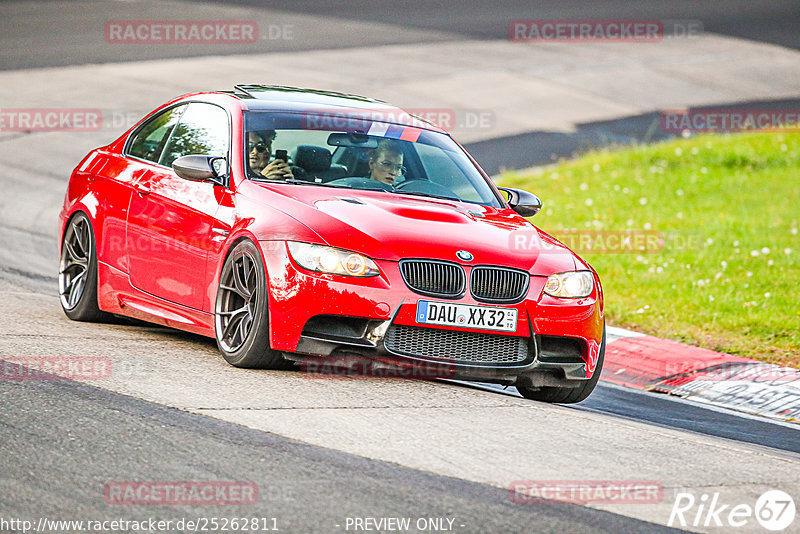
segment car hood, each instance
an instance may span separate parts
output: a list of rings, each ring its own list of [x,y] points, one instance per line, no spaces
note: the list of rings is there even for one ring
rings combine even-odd
[[[320,187],[258,184],[286,198],[286,204],[278,207],[315,231],[329,245],[362,253],[374,259],[396,261],[408,258],[438,259],[469,265],[487,264],[518,268],[543,275],[572,270],[583,263],[565,246],[510,209],[499,209],[475,204],[371,191],[340,190]],[[468,262],[460,260],[456,253],[463,250],[470,253],[474,259]]]

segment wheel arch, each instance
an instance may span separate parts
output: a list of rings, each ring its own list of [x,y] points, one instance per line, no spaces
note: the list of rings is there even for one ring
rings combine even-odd
[[[95,242],[96,252],[99,258],[99,252],[96,246],[98,238],[98,210],[99,202],[96,196],[90,190],[84,195],[71,204],[68,209],[65,209],[61,221],[59,237],[59,253],[60,253],[67,227],[70,222],[76,215],[80,213],[86,216],[89,221]],[[89,202],[85,201],[88,197],[91,201]]]
[[[214,269],[214,278],[210,286],[209,299],[209,309],[212,315],[216,315],[216,300],[224,267],[233,250],[244,241],[250,241],[256,248],[261,256],[262,267],[264,272],[267,295],[267,302],[269,302],[270,284],[269,273],[265,256],[261,243],[251,232],[243,231],[236,234],[227,240],[222,251],[219,255],[219,259]]]
[[[95,253],[97,256],[97,252],[96,209],[93,213],[82,205],[76,204],[63,219],[60,230],[59,239],[59,255],[63,247],[64,238],[69,224],[76,216],[81,215],[85,216],[88,220],[94,241]]]

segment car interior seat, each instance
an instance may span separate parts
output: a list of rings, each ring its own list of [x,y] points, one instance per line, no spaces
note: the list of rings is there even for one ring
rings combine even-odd
[[[323,147],[308,145],[298,145],[292,156],[293,165],[297,166],[302,168],[304,172],[301,178],[310,181],[323,183],[341,178],[347,176],[347,170],[345,166],[341,165],[331,164],[332,156],[331,152]]]

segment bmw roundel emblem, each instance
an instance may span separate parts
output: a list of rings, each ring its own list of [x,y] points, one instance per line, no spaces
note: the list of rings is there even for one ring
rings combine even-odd
[[[471,253],[465,250],[461,250],[457,251],[456,256],[460,259],[464,261],[471,261],[475,258],[474,257]]]

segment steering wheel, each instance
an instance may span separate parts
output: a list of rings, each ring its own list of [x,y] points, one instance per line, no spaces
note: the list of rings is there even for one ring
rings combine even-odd
[[[399,192],[403,192],[429,194],[439,196],[451,198],[455,200],[461,200],[460,197],[448,188],[439,184],[423,179],[410,179],[399,183],[394,186],[394,191]]]

